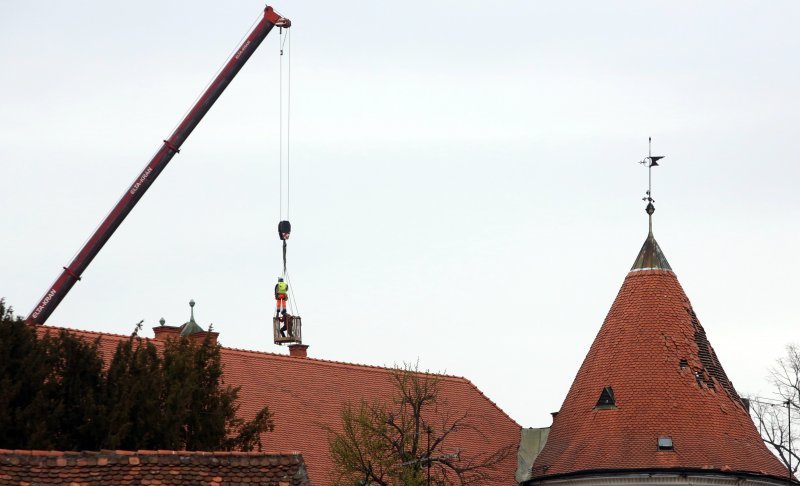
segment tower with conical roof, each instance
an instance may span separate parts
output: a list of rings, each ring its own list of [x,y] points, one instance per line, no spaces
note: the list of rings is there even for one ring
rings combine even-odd
[[[785,484],[789,481],[786,469],[764,445],[749,415],[747,404],[740,398],[720,363],[688,299],[653,235],[652,218],[655,209],[649,188],[645,198],[650,225],[648,235],[609,312],[576,376],[559,412],[555,414],[546,443],[534,462],[527,485],[551,484],[576,485],[639,485],[726,485]],[[643,162],[650,172],[660,158],[649,156]]]

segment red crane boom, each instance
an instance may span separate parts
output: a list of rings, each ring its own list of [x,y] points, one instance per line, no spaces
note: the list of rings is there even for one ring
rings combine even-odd
[[[34,308],[26,320],[31,323],[43,324],[53,312],[85,270],[172,158],[179,151],[181,146],[257,48],[275,26],[286,28],[291,27],[291,22],[275,12],[272,7],[266,6],[264,15],[175,130],[164,142],[157,152],[70,264],[63,271]]]

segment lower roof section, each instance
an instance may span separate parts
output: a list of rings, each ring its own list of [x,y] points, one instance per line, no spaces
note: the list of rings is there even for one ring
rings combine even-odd
[[[302,456],[298,453],[195,452],[181,451],[119,451],[79,452],[0,450],[0,484],[76,484],[84,486],[102,486],[114,484],[163,484],[167,485],[256,484],[290,486],[311,486]]]
[[[377,400],[389,403],[396,398],[391,379],[393,369],[389,368],[309,358],[302,354],[294,356],[221,347],[224,384],[241,387],[239,398],[241,418],[249,420],[266,404],[274,415],[275,430],[262,435],[263,445],[269,449],[301,451],[309,475],[316,484],[329,484],[335,466],[330,457],[326,427],[341,431],[341,410],[345,403],[371,402]],[[508,447],[511,451],[504,460],[493,468],[493,475],[497,477],[496,485],[515,485],[516,458],[514,452],[519,444],[520,426],[466,378],[447,375],[438,375],[440,396],[437,405],[441,414],[449,414],[450,418],[466,415],[476,428],[463,427],[450,434],[443,446],[444,452],[458,451],[463,461],[486,456],[500,449]],[[65,329],[71,333],[92,341],[98,340],[105,362],[110,362],[118,343],[130,337],[122,335]],[[57,332],[62,328],[49,326],[37,326],[38,333]],[[160,348],[164,342],[156,338],[153,343]],[[265,334],[264,339],[271,342],[272,334]]]

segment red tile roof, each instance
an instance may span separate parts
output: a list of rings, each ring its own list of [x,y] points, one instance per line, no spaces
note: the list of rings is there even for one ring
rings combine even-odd
[[[148,451],[122,451],[76,452],[0,450],[0,485],[24,485],[65,484],[87,486],[116,484],[147,485],[193,485],[212,486],[230,484],[245,484],[277,486],[306,486],[311,484],[308,479],[302,457],[299,453],[259,453]]]
[[[328,452],[328,441],[324,426],[339,429],[341,408],[344,402],[376,399],[391,400],[394,392],[390,379],[391,369],[387,368],[237,349],[223,347],[221,351],[225,383],[240,387],[240,415],[246,419],[252,418],[258,410],[266,404],[275,415],[275,430],[261,437],[266,448],[285,450],[297,450],[302,453],[310,476],[316,484],[327,484],[333,468]],[[520,426],[466,378],[437,374],[440,379],[441,402],[446,402],[453,414],[467,412],[484,434],[463,428],[450,435],[444,446],[449,453],[459,448],[463,457],[492,452],[509,445],[513,451],[494,469],[500,477],[499,485],[515,485],[516,449],[519,443]],[[92,340],[100,338],[100,346],[106,360],[110,360],[118,342],[128,336],[67,329],[71,332]],[[39,328],[41,333],[60,329],[47,326]]]
[[[742,402],[724,372],[674,272],[663,270],[642,270],[629,273],[586,357],[559,412],[554,419],[547,443],[535,461],[532,472],[534,480],[555,476],[602,470],[696,469],[727,473],[742,472],[785,478],[786,470],[764,445]],[[595,409],[604,387],[613,388],[616,408]],[[657,444],[658,437],[670,437],[674,445],[673,451],[658,451]]]

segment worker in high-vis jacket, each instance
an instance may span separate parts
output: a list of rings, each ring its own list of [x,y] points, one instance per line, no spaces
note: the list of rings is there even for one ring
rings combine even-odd
[[[283,278],[279,278],[274,290],[276,302],[276,317],[280,317],[281,313],[284,315],[287,313],[286,308],[286,303],[288,295],[288,285]]]

